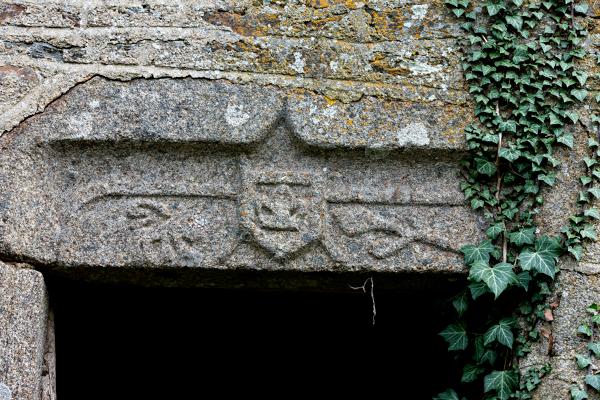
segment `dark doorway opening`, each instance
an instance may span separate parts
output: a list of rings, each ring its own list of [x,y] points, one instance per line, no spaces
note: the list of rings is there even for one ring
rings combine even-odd
[[[56,323],[58,396],[59,400],[82,399],[136,399],[163,398],[167,399],[226,398],[233,394],[256,395],[275,395],[286,398],[298,393],[344,393],[356,391],[373,394],[386,392],[400,399],[428,399],[445,388],[450,378],[450,361],[444,343],[437,334],[445,325],[448,293],[444,291],[375,290],[377,313],[375,326],[372,325],[372,305],[370,295],[349,289],[332,292],[159,288],[57,281],[50,286]]]

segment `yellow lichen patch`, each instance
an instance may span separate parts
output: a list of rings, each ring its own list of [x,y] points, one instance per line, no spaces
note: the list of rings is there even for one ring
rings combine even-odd
[[[382,53],[375,53],[372,61],[370,62],[373,67],[375,71],[387,73],[393,75],[406,75],[410,73],[409,69],[403,66],[392,66],[389,59]]]
[[[354,123],[353,119],[347,119],[346,124],[349,126],[353,126],[354,124]]]
[[[328,106],[332,106],[333,105],[338,101],[334,99],[327,96],[324,96],[326,102]]]

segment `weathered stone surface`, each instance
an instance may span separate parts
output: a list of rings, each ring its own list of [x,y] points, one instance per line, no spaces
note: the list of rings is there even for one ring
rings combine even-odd
[[[44,280],[41,274],[25,265],[8,265],[0,262],[0,399],[12,400],[35,400],[40,398],[43,359],[46,342],[46,326],[48,315],[47,295]]]
[[[193,267],[314,270],[461,271],[459,248],[481,236],[478,219],[465,206],[458,184],[456,156],[448,152],[454,146],[438,133],[449,128],[440,120],[414,109],[406,110],[368,98],[349,105],[324,103],[307,94],[217,81],[193,80],[140,80],[124,83],[97,78],[78,87],[2,139],[0,157],[0,178],[10,190],[3,193],[0,243],[7,254],[58,265],[123,266],[188,266]]]

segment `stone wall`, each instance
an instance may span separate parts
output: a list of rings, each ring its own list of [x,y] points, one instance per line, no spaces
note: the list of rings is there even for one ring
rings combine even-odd
[[[0,259],[25,261],[40,269],[87,277],[114,271],[188,267],[214,271],[263,271],[463,274],[459,247],[482,236],[482,221],[463,204],[458,163],[465,149],[463,130],[474,115],[460,70],[459,28],[441,0],[310,0],[296,1],[160,0],[0,1],[0,199]],[[555,376],[543,390],[566,394],[564,371],[574,371],[576,315],[599,294],[593,288],[600,266],[597,245],[593,245],[581,264],[565,261],[557,292],[562,298],[553,327]],[[540,224],[547,231],[557,231],[572,210],[577,192],[578,158],[564,152],[558,187],[549,196]],[[592,24],[587,50],[600,51],[600,24]],[[0,381],[12,386],[15,378],[0,370]],[[596,76],[588,81],[589,90],[600,90],[600,80]],[[600,17],[600,3],[593,3],[590,20]],[[591,56],[584,61],[591,74],[598,72]],[[17,399],[25,398],[18,384],[11,387]],[[549,357],[539,348],[537,364]],[[582,110],[584,124],[589,121],[589,110]],[[584,152],[582,138],[576,154]],[[36,352],[39,372],[43,361]]]

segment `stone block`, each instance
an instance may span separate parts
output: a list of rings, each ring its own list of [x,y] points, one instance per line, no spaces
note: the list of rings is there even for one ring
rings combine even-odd
[[[46,340],[46,329],[48,314],[48,306],[46,288],[42,274],[24,265],[9,265],[0,262],[0,400],[36,400],[40,398],[42,379],[42,372]]]
[[[481,237],[481,221],[465,205],[459,186],[458,161],[461,147],[440,133],[463,123],[459,118],[441,118],[442,109],[428,113],[425,107],[404,109],[400,103],[387,103],[367,96],[352,104],[330,103],[309,93],[255,85],[195,79],[142,79],[124,82],[95,78],[75,88],[0,140],[0,178],[10,190],[0,194],[0,246],[6,253],[60,266],[177,267],[276,269],[307,271],[400,271],[463,272],[460,247]]]

